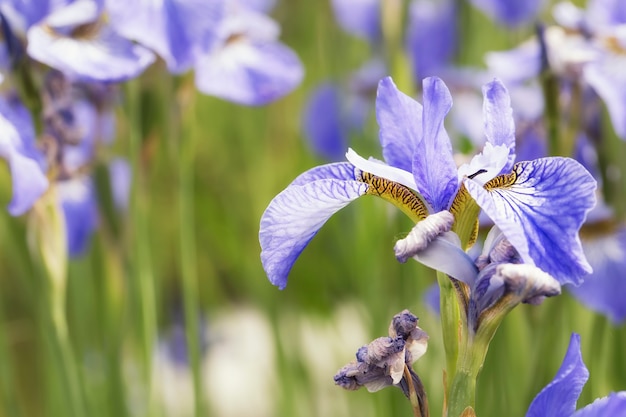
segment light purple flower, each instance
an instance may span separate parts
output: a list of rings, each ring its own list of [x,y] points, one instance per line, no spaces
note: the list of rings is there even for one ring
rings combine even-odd
[[[192,67],[197,54],[212,45],[215,36],[214,32],[225,12],[225,0],[167,0],[160,2],[145,0],[129,1],[121,0],[107,0],[107,7],[111,17],[111,24],[121,35],[134,40],[154,51],[165,60],[169,70],[174,73],[181,73]]]
[[[332,0],[332,4],[336,20],[341,28],[348,33],[366,40],[373,44],[380,42],[382,37],[381,22],[381,0]]]
[[[195,62],[195,80],[198,90],[206,94],[211,95],[243,105],[264,105],[287,94],[300,84],[304,74],[303,67],[298,57],[289,47],[278,41],[279,33],[279,26],[267,16],[250,9],[241,8],[229,8],[216,29],[216,38],[209,49],[200,53]]]
[[[534,398],[525,417],[592,417],[621,416],[626,414],[626,392],[612,393],[576,411],[576,404],[584,385],[589,377],[589,373],[582,359],[580,347],[580,335],[572,334],[567,352],[562,363],[553,380]]]
[[[97,205],[93,180],[89,177],[82,176],[68,180],[57,182],[56,186],[58,190],[61,206],[64,214],[68,249],[68,252],[71,257],[81,256],[87,248],[91,237],[98,224]]]
[[[428,249],[434,260],[429,264],[463,281],[463,275],[475,276],[471,259],[469,269],[459,265],[460,271],[451,270],[443,264],[452,264],[445,253],[463,252],[460,241],[450,237],[463,203],[454,201],[463,187],[501,230],[518,252],[523,262],[536,266],[554,277],[561,283],[578,282],[590,269],[580,246],[578,231],[594,202],[595,181],[579,163],[569,158],[546,158],[514,164],[515,135],[509,96],[503,85],[496,80],[484,86],[484,131],[487,141],[483,152],[458,169],[454,163],[451,144],[443,123],[452,101],[449,91],[441,79],[429,78],[423,82],[424,106],[401,93],[388,77],[379,83],[376,111],[385,163],[375,160],[366,160],[350,149],[346,155],[350,163],[338,163],[313,168],[300,176],[272,200],[262,217],[259,236],[262,250],[261,259],[270,281],[281,288],[285,288],[288,273],[301,252],[329,217],[352,201],[365,194],[378,195],[394,203],[418,223],[428,216],[449,210],[456,213],[452,223],[442,216],[441,223],[433,224],[441,235],[428,242]]]
[[[81,0],[56,7],[45,18],[29,28],[27,34],[28,45],[27,52],[32,58],[77,79],[95,81],[123,81],[141,74],[155,59],[155,55],[147,49],[121,36],[103,18],[103,0]]]

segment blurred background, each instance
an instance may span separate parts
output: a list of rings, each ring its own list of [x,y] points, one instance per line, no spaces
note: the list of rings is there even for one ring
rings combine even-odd
[[[29,252],[28,216],[0,215],[0,416],[181,416],[208,415],[221,417],[266,416],[358,416],[411,415],[410,406],[399,389],[347,392],[334,385],[334,372],[353,359],[357,348],[384,334],[393,315],[406,308],[420,317],[420,327],[430,335],[428,351],[414,366],[425,386],[433,416],[442,415],[444,358],[438,316],[425,297],[435,280],[434,273],[416,262],[397,263],[392,250],[394,241],[410,230],[411,221],[381,199],[362,198],[332,217],[297,260],[286,289],[279,290],[268,282],[259,258],[259,220],[269,201],[303,171],[329,160],[315,153],[303,130],[304,112],[311,93],[325,80],[341,83],[372,56],[372,45],[341,30],[329,1],[280,1],[270,14],[281,26],[281,40],[298,54],[305,69],[305,78],[293,92],[266,106],[246,107],[197,92],[191,74],[170,75],[161,61],[150,67],[141,77],[121,84],[115,139],[93,166],[99,201],[98,228],[84,253],[69,260],[65,304],[68,344],[58,346],[48,329],[51,325],[45,294],[47,286]],[[533,397],[554,377],[573,331],[582,335],[583,357],[592,375],[578,404],[626,388],[626,328],[583,306],[565,290],[563,295],[545,301],[541,306],[519,306],[507,317],[493,341],[478,383],[477,414],[481,416],[523,415]],[[487,51],[510,49],[534,34],[533,24],[511,29],[496,23],[479,10],[463,2],[458,26],[463,32],[456,62],[481,68]],[[129,212],[115,211],[105,162],[117,156],[130,157],[133,170]],[[350,145],[362,155],[381,157],[373,111],[374,89],[362,95],[370,105],[364,128],[350,134]],[[197,358],[189,358],[185,308],[195,316]],[[0,206],[11,199],[10,169],[0,169]],[[538,18],[551,22],[550,7],[545,4]],[[617,156],[626,157],[624,142],[616,144]]]

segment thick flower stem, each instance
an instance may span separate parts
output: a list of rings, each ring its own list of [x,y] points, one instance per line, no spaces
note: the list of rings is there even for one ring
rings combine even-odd
[[[448,381],[452,380],[455,376],[459,349],[459,335],[460,313],[458,300],[453,286],[447,275],[441,272],[437,271],[437,277],[440,290],[440,304],[442,331],[445,352],[446,354],[446,373]],[[450,385],[447,381],[445,385]]]

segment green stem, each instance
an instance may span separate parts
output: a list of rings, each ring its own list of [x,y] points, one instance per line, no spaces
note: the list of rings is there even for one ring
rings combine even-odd
[[[188,356],[193,378],[195,405],[195,417],[205,416],[202,393],[203,387],[200,369],[200,340],[198,316],[199,312],[197,272],[196,267],[195,225],[193,203],[193,184],[195,132],[192,132],[180,141],[178,149],[179,182],[180,226],[180,255],[186,337],[186,341]],[[191,126],[198,126],[198,123],[191,123]]]
[[[128,83],[128,102],[130,130],[129,134],[130,144],[130,154],[133,176],[133,186],[131,210],[132,219],[135,230],[133,241],[133,274],[138,286],[138,300],[141,310],[141,339],[144,374],[148,395],[146,413],[153,416],[156,410],[154,400],[154,387],[152,375],[152,351],[157,331],[157,317],[155,303],[155,292],[148,244],[150,240],[148,230],[148,206],[145,174],[142,168],[141,159],[142,142],[141,115],[141,94],[137,80]]]
[[[440,304],[442,332],[445,354],[446,352],[446,376],[445,380],[446,386],[454,377],[456,372],[457,362],[459,351],[459,337],[460,309],[455,290],[450,280],[447,275],[437,270],[437,278],[440,290]],[[447,393],[450,390],[446,389]]]

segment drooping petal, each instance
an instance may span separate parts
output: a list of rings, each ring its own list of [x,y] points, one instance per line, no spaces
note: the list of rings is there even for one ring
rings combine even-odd
[[[335,177],[337,173],[341,174],[346,173],[342,168],[346,165],[333,164],[329,166],[316,168],[314,176],[318,176],[324,172],[328,174],[326,178],[299,185],[291,185],[279,194],[272,200],[261,218],[259,237],[262,251],[261,256],[262,263],[270,282],[282,289],[286,287],[288,274],[297,258],[305,247],[327,220],[336,212],[365,193],[368,188],[367,184],[354,180],[354,174],[350,177]]]
[[[305,107],[303,117],[303,127],[304,133],[311,147],[315,153],[329,160],[338,160],[343,159],[347,146],[347,139],[344,124],[342,120],[341,107],[340,99],[338,90],[332,83],[324,83],[317,88],[311,95]]]
[[[347,162],[340,162],[336,163],[332,163],[319,166],[309,169],[295,178],[288,186],[295,186],[304,185],[319,180],[332,178],[337,179],[352,180],[356,179],[355,174],[356,171],[355,166]]]
[[[12,198],[8,206],[9,213],[14,216],[18,216],[30,209],[36,200],[47,190],[49,183],[38,161],[38,156],[33,148],[34,133],[28,112],[15,111],[6,101],[0,99],[0,156],[7,161],[11,173],[12,183]]]
[[[451,199],[458,189],[457,169],[453,157],[452,145],[444,126],[444,119],[452,105],[452,99],[449,90],[441,79],[434,77],[423,80],[423,128],[422,135],[413,154],[412,170],[414,175],[418,190],[432,207],[435,212],[447,209]]]
[[[534,38],[511,50],[505,51],[490,52],[485,55],[485,61],[490,72],[496,75],[507,83],[519,83],[531,79],[539,74],[541,69],[541,55],[540,44]]]
[[[155,60],[155,56],[152,52],[140,45],[135,44],[114,32],[110,26],[104,24],[98,30],[98,34],[82,39],[77,39],[55,33],[43,25],[32,26],[27,33],[28,41],[27,53],[33,58],[63,72],[68,75],[82,80],[114,82],[126,80],[138,76]]]
[[[336,19],[341,28],[348,33],[365,39],[375,44],[381,37],[381,0],[333,0],[332,4]]]
[[[430,242],[427,248],[413,256],[413,259],[429,267],[442,272],[469,285],[473,285],[477,275],[478,271],[472,260],[460,247],[460,243],[456,244],[449,242],[444,235],[436,238]]]
[[[626,140],[626,75],[623,69],[626,64],[626,57],[618,54],[609,54],[585,66],[583,74],[584,78],[593,88],[606,104],[614,130],[621,139]]]
[[[509,154],[507,163],[498,174],[511,172],[510,171],[515,161],[515,128],[511,104],[511,100],[507,88],[497,79],[482,87],[484,100],[483,105],[484,129],[487,142],[495,146],[502,145],[506,146],[509,150]]]
[[[385,77],[379,82],[376,101],[376,117],[380,129],[379,134],[380,142],[383,149],[383,157],[388,164],[408,172],[412,172],[413,154],[421,138],[423,109],[421,104],[398,90],[390,77]]]
[[[592,403],[574,413],[571,417],[591,417],[622,416],[626,415],[626,391],[622,391],[617,393],[612,393],[605,397],[597,399]]]
[[[588,307],[609,317],[612,322],[617,324],[626,320],[626,281],[622,272],[626,269],[626,226],[622,226],[610,234],[589,237],[582,240],[584,252],[594,272],[586,277],[579,287],[567,287],[570,291],[580,302]],[[589,229],[593,229],[594,225],[588,225]]]
[[[353,165],[362,171],[370,173],[375,175],[404,185],[414,190],[417,189],[414,179],[410,172],[386,164],[380,161],[371,159],[367,160],[363,158],[350,148],[349,147],[346,157]]]
[[[545,0],[471,0],[472,4],[500,24],[506,26],[517,26],[528,22],[535,18],[545,4]]]
[[[286,46],[278,42],[258,42],[246,39],[242,39],[233,41],[217,51],[207,54],[201,55],[196,62],[195,71],[195,80],[198,91],[237,103],[245,105],[263,105],[275,100],[287,94],[300,84],[304,73],[302,65],[296,54]]]
[[[572,334],[567,352],[563,361],[555,377],[533,400],[525,417],[571,417],[576,409],[576,403],[584,385],[589,377],[589,373],[583,362],[580,347],[580,336],[577,334]]]
[[[512,175],[498,177],[492,181],[499,182],[499,188],[495,188],[496,183],[487,183],[486,189],[468,178],[464,182],[471,196],[500,229],[517,250],[525,262],[535,265],[554,277],[562,284],[569,283],[580,284],[583,275],[592,271],[584,256],[578,235],[579,230],[586,217],[587,212],[594,206],[596,182],[588,172],[577,162],[572,159],[554,157],[515,164]]]

